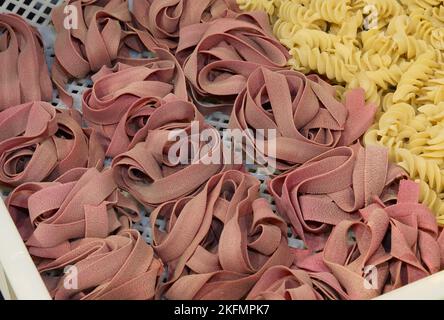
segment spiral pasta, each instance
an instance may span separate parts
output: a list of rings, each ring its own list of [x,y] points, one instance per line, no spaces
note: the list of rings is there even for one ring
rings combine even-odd
[[[288,63],[293,69],[305,73],[317,72],[329,79],[338,91],[337,95],[341,100],[346,89],[364,88],[366,101],[377,104],[376,122],[371,126],[364,138],[365,145],[378,145],[388,148],[390,160],[399,164],[421,185],[421,200],[433,210],[440,224],[444,225],[443,195],[444,187],[443,173],[444,164],[444,0],[333,0],[329,1],[315,0],[281,0],[277,1],[251,0],[237,0],[243,10],[262,10],[269,14],[274,34],[289,50],[291,57]],[[264,4],[272,2],[273,10]]]
[[[383,19],[383,20],[387,20],[393,17],[399,16],[402,13],[403,9],[399,2],[396,0],[373,0],[367,2],[373,5],[374,5],[378,13],[379,17]]]
[[[419,177],[420,180],[427,183],[431,187],[438,192],[441,193],[444,189],[443,183],[444,179],[444,175],[441,171],[438,165],[435,161],[431,160],[427,160],[419,156],[413,154],[407,149],[400,148],[397,152],[396,155],[398,162],[398,164],[402,167],[409,173],[411,177]]]
[[[393,98],[394,102],[407,101],[413,98],[415,94],[419,89],[424,80],[427,80],[429,74],[431,73],[434,66],[434,61],[435,55],[433,51],[428,51],[420,56],[416,62],[404,73],[399,81],[397,90],[394,93]]]
[[[364,142],[368,145],[379,145],[387,147],[389,151],[390,159],[405,169],[409,174],[411,178],[416,180],[420,185],[420,201],[428,206],[435,214],[440,225],[444,224],[444,133],[444,101],[437,105],[427,104],[416,109],[405,102],[390,104],[386,112],[382,114],[376,125],[365,135]]]
[[[370,1],[354,0],[313,1],[291,0],[270,1],[260,0],[237,0],[242,10],[262,10],[268,13],[273,23],[273,30],[278,39],[289,48],[293,58],[288,62],[295,69],[306,73],[315,71],[325,75],[334,82],[345,84],[347,88],[365,87],[368,101],[382,104],[384,95],[394,91],[393,102],[407,101],[411,103],[422,103],[426,99],[435,103],[444,95],[444,88],[433,94],[438,83],[432,81],[433,70],[437,68],[436,62],[443,61],[444,39],[444,25],[442,0],[411,0],[407,1],[389,0],[374,0]],[[425,83],[424,89],[421,83]]]
[[[436,70],[432,78],[427,81],[422,89],[422,93],[418,100],[423,103],[436,104],[444,100],[444,70]]]
[[[444,194],[439,194],[435,191],[429,187],[427,183],[418,179],[416,181],[420,186],[420,202],[426,205],[434,212],[437,217],[437,221],[439,225],[444,225]]]
[[[276,8],[274,2],[276,1],[272,0],[260,0],[256,1],[248,0],[238,0],[237,3],[240,9],[243,10],[248,11],[252,11],[261,10],[267,12],[267,14],[272,15],[274,14]]]
[[[409,25],[409,29],[413,34],[419,38],[423,39],[429,44],[436,49],[440,50],[444,50],[443,41],[444,31],[443,27],[435,27],[432,21],[430,21],[430,17],[426,14],[422,13],[423,14],[417,14],[413,16],[410,24]]]
[[[404,0],[402,1],[404,5],[412,8],[412,10],[417,9],[429,9],[435,6],[437,6],[444,3],[443,2],[442,0]]]
[[[332,0],[328,1],[320,0],[310,0],[310,9],[314,12],[318,12],[322,20],[329,22],[338,24],[345,20],[347,14],[348,8],[346,1],[338,0]]]
[[[340,82],[347,82],[352,80],[354,74],[350,71],[350,67],[336,56],[323,52],[318,48],[314,48],[312,49],[306,45],[305,45],[300,48],[293,48],[290,52],[295,58],[290,60],[290,62],[296,70],[308,72],[306,70],[314,70],[320,74],[325,75],[331,80],[336,79]]]
[[[313,28],[325,30],[326,23],[322,20],[320,15],[318,11],[313,11],[309,8],[299,1],[287,1],[283,0],[280,6],[278,13],[278,17],[284,21],[290,22],[301,28],[303,27],[307,28],[311,27]]]
[[[442,27],[443,25],[444,27],[444,5],[440,5],[442,6],[431,8],[429,11],[429,15],[430,19],[434,24]]]
[[[300,47],[305,45],[311,47],[319,47],[323,51],[333,50],[338,39],[337,35],[325,35],[325,33],[319,30],[305,30],[301,29],[293,33],[291,38],[287,39],[283,39],[283,43],[289,47],[291,46]]]

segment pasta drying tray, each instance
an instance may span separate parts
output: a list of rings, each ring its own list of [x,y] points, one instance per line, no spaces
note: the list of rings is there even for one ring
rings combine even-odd
[[[31,299],[48,300],[50,296],[7,210],[3,200],[0,200],[0,291],[5,299]],[[64,0],[0,0],[0,13],[15,13],[26,19],[29,23],[38,28],[43,37],[46,49],[45,54],[50,67],[54,57],[53,45],[55,34],[50,22],[50,15],[53,8]],[[375,299],[444,299],[444,271],[443,271],[379,297]],[[68,90],[74,97],[74,105],[79,109],[82,92],[93,84],[89,78],[70,82]],[[207,122],[220,130],[227,128],[229,117],[221,113],[213,113],[206,118]],[[253,167],[248,167],[249,172],[261,181],[260,194],[274,206],[273,198],[267,193],[265,180],[269,178],[263,175]],[[146,212],[141,221],[133,227],[141,233],[147,243],[151,243],[151,230]],[[293,237],[290,230],[287,238],[291,247],[301,247],[301,242]],[[54,92],[52,103],[54,107],[64,107],[56,92]],[[7,191],[0,188],[1,198],[4,199],[7,195]],[[157,223],[162,224],[162,220]]]

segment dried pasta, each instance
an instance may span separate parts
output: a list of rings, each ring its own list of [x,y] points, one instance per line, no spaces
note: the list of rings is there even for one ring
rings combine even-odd
[[[411,105],[405,102],[391,104],[380,117],[376,125],[367,132],[364,139],[365,144],[386,146],[389,150],[390,159],[402,167],[409,173],[410,177],[419,183],[421,191],[420,200],[434,211],[439,224],[444,225],[444,101],[437,104],[426,104],[416,109]]]
[[[337,89],[337,95],[341,100],[346,90],[359,87],[364,88],[366,100],[379,106],[375,122],[363,138],[366,145],[378,145],[387,147],[391,161],[398,163],[421,185],[421,201],[434,211],[438,222],[444,226],[444,0],[247,0],[237,0],[242,10],[263,10],[269,14],[275,36],[289,49],[291,57],[288,63],[293,69],[305,73],[316,72],[328,78]]]

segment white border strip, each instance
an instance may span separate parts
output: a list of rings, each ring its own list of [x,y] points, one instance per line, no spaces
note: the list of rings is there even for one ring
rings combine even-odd
[[[444,270],[428,277],[412,283],[393,291],[380,296],[373,300],[444,300]]]
[[[1,228],[0,235],[0,261],[8,279],[10,285],[17,299],[22,300],[51,300],[50,296],[39,273],[36,268],[18,231],[2,199],[0,199],[0,224]]]

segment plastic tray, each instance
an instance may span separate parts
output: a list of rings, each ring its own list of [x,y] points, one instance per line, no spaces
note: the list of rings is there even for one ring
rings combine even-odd
[[[50,299],[48,292],[2,200],[0,200],[0,289],[5,299]],[[48,64],[51,65],[54,57],[53,50],[54,32],[50,24],[50,14],[52,9],[64,0],[0,0],[0,13],[9,12],[15,13],[23,17],[33,25],[38,28],[44,39]],[[444,272],[441,272],[392,292],[381,296],[376,299],[444,299]],[[68,91],[74,95],[74,105],[79,109],[81,93],[92,84],[90,79],[83,79],[69,84]],[[221,113],[215,113],[207,117],[207,122],[220,130],[227,128],[229,117]],[[133,227],[140,232],[147,243],[151,243],[151,230],[147,212],[139,223]],[[267,177],[258,173],[254,167],[248,167],[249,172],[258,178],[262,183],[260,189],[261,196],[265,198],[274,206],[272,197],[267,193],[265,181]],[[300,241],[294,238],[289,230],[288,234],[289,246],[298,247],[302,245]],[[55,107],[64,107],[55,91],[52,103]],[[0,190],[2,197],[6,196],[7,190]],[[162,224],[162,220],[157,223]]]

